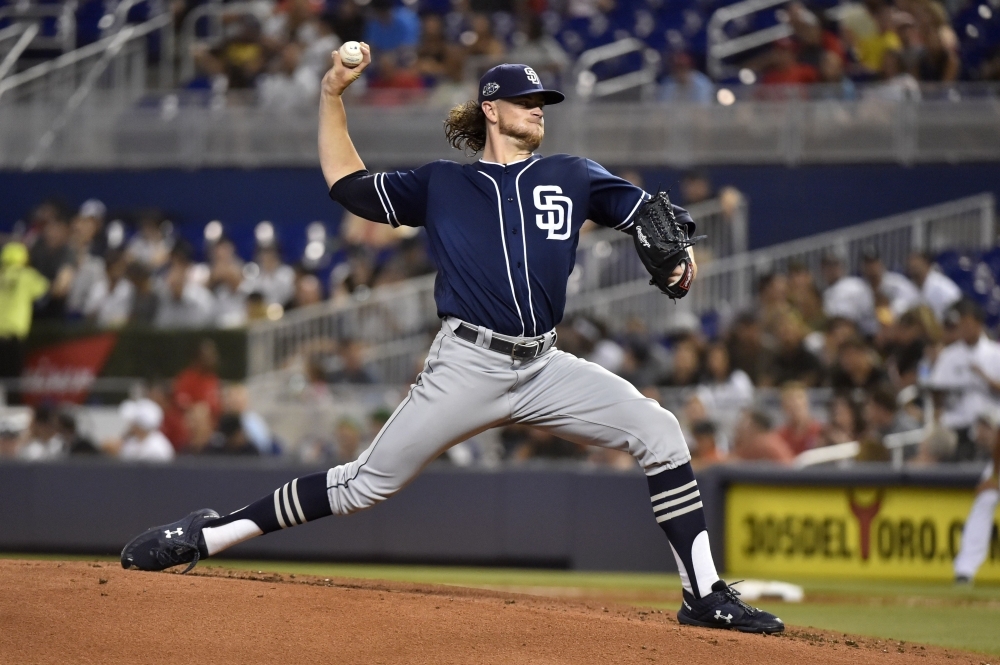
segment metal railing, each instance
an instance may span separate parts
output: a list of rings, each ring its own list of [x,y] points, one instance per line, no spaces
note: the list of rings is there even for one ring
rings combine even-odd
[[[65,99],[71,96],[79,81],[86,77],[88,68],[100,59],[105,52],[120,36],[116,33],[100,40],[18,73],[0,82],[0,100],[7,105],[33,105],[40,102],[51,104],[54,100]],[[163,52],[160,59],[160,84],[168,88],[173,84],[171,65],[173,58],[173,41],[172,18],[169,13],[159,15],[141,24],[130,26],[125,48],[118,59],[123,61],[142,53],[142,76],[136,76],[144,92],[146,83],[145,60],[145,38],[156,32],[161,32]],[[134,101],[134,95],[126,95],[124,99],[111,97],[102,100],[104,106],[126,107]],[[94,112],[100,112],[106,109],[99,109]]]
[[[0,31],[0,44],[16,39],[14,43],[6,52],[0,62],[0,81],[14,68],[17,61],[41,29],[37,23],[16,23]]]
[[[697,286],[684,301],[673,302],[648,285],[648,278],[633,252],[629,235],[593,233],[580,243],[580,274],[572,277],[565,316],[584,315],[600,319],[615,329],[639,320],[655,335],[671,330],[686,316],[689,320],[711,310],[724,318],[753,306],[753,287],[764,273],[785,269],[790,261],[799,261],[817,273],[823,254],[834,250],[845,258],[850,271],[856,271],[863,252],[875,248],[889,267],[899,267],[913,249],[988,248],[994,240],[994,196],[984,194],[758,250],[717,258],[700,266]],[[251,376],[265,374],[297,362],[303,364],[312,353],[328,353],[332,340],[359,339],[368,344],[370,365],[381,381],[392,383],[408,382],[416,374],[431,337],[439,325],[433,299],[433,277],[428,276],[374,291],[363,302],[327,303],[292,312],[280,322],[254,324],[248,334],[248,372]]]
[[[248,336],[248,374],[255,375],[271,372],[312,353],[323,353],[330,340],[359,339],[367,343],[379,379],[391,382],[404,381],[415,373],[414,359],[426,352],[429,337],[440,325],[434,301],[434,276],[426,276],[365,293],[365,299],[325,303],[289,312],[278,322],[258,323],[251,327]],[[597,293],[619,285],[633,283],[645,271],[632,246],[632,236],[607,229],[601,229],[582,235],[577,252],[577,260],[569,288],[572,294]],[[690,211],[700,228],[708,232],[714,243],[708,246],[720,256],[746,250],[747,207],[742,200],[729,210],[716,200],[690,206]]]
[[[34,4],[17,2],[5,7],[0,7],[0,20],[9,20],[15,25],[20,24],[35,25],[46,19],[55,19],[55,35],[40,35],[36,33],[31,42],[31,48],[68,52],[76,48],[76,14],[77,2],[69,1],[56,4]]]
[[[547,108],[544,152],[578,154],[609,165],[686,167],[695,164],[775,164],[885,162],[902,163],[1000,161],[1000,95],[994,94],[1000,87],[959,85],[942,88],[920,102],[898,102],[862,95],[857,99],[803,99],[774,86],[749,86],[731,106],[648,102],[565,103]],[[111,95],[95,95],[73,120],[78,134],[91,138],[85,145],[69,141],[53,147],[48,159],[58,168],[317,166],[316,143],[317,110],[310,108],[283,113],[256,105],[253,90],[246,96],[173,92],[144,95],[140,104]],[[353,141],[369,166],[380,170],[444,159],[464,159],[445,139],[441,125],[448,109],[426,103],[382,107],[351,98],[347,109]],[[5,120],[0,123],[0,168],[20,168],[47,125],[39,128],[38,115],[52,114],[52,109],[30,103],[45,94],[0,93]],[[79,49],[94,58],[109,43],[101,41],[93,50]],[[0,90],[28,71],[0,80]]]
[[[148,91],[147,37],[158,32],[161,38],[159,84],[172,86],[173,38],[171,14],[162,14],[141,24],[128,26],[106,38],[0,80],[0,165],[28,170],[42,166],[63,166],[62,156],[68,152],[99,153],[109,133],[114,133],[118,117],[113,113],[103,113],[109,108],[128,108]],[[74,132],[61,132],[71,119],[74,127]]]
[[[790,36],[794,32],[788,22],[781,22],[775,25],[730,39],[724,30],[729,23],[772,7],[788,3],[790,0],[745,0],[718,9],[712,15],[707,24],[708,51],[706,64],[709,75],[716,80],[724,78],[731,72],[723,63],[724,59]]]
[[[573,70],[573,79],[577,96],[583,99],[599,99],[638,89],[642,99],[649,99],[655,96],[656,81],[660,71],[660,56],[655,50],[648,47],[643,41],[636,38],[627,38],[585,51],[578,57]],[[641,53],[642,60],[639,69],[602,80],[598,79],[593,69],[601,63],[617,59],[633,53]]]

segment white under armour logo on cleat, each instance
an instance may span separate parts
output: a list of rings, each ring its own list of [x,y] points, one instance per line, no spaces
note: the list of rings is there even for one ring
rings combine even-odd
[[[721,610],[717,609],[714,618],[717,620],[725,620],[726,624],[731,624],[731,620],[734,616],[732,614],[722,615]]]
[[[166,530],[165,533],[166,538],[169,539],[173,536],[171,535],[182,536],[183,534],[183,529],[179,527],[176,531]]]

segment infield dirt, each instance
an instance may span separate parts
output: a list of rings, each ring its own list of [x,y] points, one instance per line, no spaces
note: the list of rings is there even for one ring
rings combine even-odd
[[[622,606],[454,587],[246,572],[201,567],[189,575],[127,571],[108,563],[0,560],[0,663],[14,665],[34,663],[165,663],[194,662],[205,665],[297,663],[391,664],[448,663],[584,664],[595,663],[682,663],[686,665],[840,663],[862,665],[871,663],[974,664],[986,662],[983,656],[967,652],[790,627],[783,636],[761,636],[679,626],[673,613]]]

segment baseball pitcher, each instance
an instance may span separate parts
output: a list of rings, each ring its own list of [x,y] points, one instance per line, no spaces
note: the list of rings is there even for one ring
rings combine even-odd
[[[783,631],[781,619],[741,602],[736,591],[719,578],[712,558],[700,494],[677,419],[626,381],[592,363],[557,350],[554,328],[561,320],[581,226],[587,219],[630,234],[654,284],[673,299],[685,296],[697,273],[690,249],[694,225],[686,211],[672,205],[664,193],[651,196],[588,159],[567,155],[537,155],[544,136],[544,106],[564,101],[561,92],[544,89],[536,73],[525,65],[503,64],[488,71],[479,82],[478,99],[451,109],[444,128],[452,146],[482,155],[474,164],[436,161],[410,171],[369,174],[350,138],[342,94],[371,62],[370,50],[362,43],[363,62],[353,69],[343,65],[338,52],[321,88],[318,153],[331,198],[361,217],[396,226],[424,227],[437,273],[434,298],[442,324],[413,387],[366,451],[356,461],[296,479],[246,507],[224,517],[211,510],[199,510],[177,522],[149,530],[125,546],[121,559],[124,568],[159,570],[214,555],[250,538],[331,515],[344,515],[370,507],[398,492],[444,450],[486,429],[514,422],[534,426],[575,442],[626,451],[638,461],[647,476],[653,516],[665,532],[684,586],[680,623],[764,633]]]

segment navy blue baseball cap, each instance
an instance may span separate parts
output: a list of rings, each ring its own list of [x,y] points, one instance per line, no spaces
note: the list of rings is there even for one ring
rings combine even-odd
[[[480,80],[478,103],[536,93],[542,93],[545,104],[556,104],[564,101],[565,95],[559,91],[544,89],[537,74],[531,67],[521,64],[502,64],[492,68],[486,72]]]

